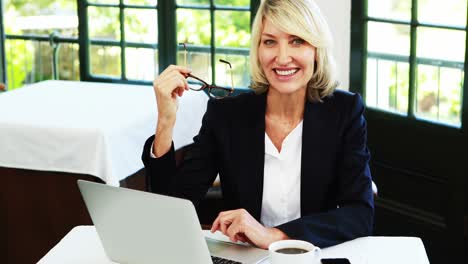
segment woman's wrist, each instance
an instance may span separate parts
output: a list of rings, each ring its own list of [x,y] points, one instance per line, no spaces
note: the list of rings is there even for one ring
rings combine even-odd
[[[163,130],[170,128],[172,129],[174,127],[176,120],[176,116],[165,116],[159,115],[158,117],[157,124],[157,128],[159,128]]]
[[[174,125],[158,119],[158,122],[155,134],[155,140],[153,146],[152,152],[156,157],[160,157],[167,153],[170,149],[172,144],[172,139],[173,129]]]
[[[270,238],[267,240],[269,240],[268,244],[263,247],[267,249],[270,244],[277,241],[289,239],[289,238],[284,232],[277,228],[273,227],[269,228],[268,229],[268,233]]]

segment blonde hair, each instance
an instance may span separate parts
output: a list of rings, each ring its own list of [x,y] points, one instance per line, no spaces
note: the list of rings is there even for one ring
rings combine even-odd
[[[263,23],[266,18],[282,31],[301,38],[315,47],[316,47],[316,52],[314,72],[307,86],[307,97],[309,101],[322,101],[321,99],[333,93],[338,84],[336,76],[335,62],[331,51],[333,43],[330,30],[326,21],[320,10],[313,0],[262,0],[252,26],[251,48],[250,53],[252,81],[251,86],[257,93],[262,93],[268,90],[269,84],[258,58],[258,49],[263,29]]]

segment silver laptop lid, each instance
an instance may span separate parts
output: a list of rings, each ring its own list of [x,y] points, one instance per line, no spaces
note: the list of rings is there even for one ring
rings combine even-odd
[[[121,263],[163,263],[167,264],[194,263],[201,264],[212,263],[211,259],[194,206],[191,201],[128,189],[114,187],[102,184],[78,180],[78,184],[83,197],[107,256],[112,260]]]

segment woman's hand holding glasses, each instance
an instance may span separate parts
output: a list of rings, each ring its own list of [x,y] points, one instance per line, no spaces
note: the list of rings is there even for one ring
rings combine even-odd
[[[191,70],[187,67],[187,44],[181,43],[184,49],[184,66],[171,65],[162,72],[153,82],[153,86],[156,97],[158,114],[158,120],[155,135],[155,140],[153,146],[153,153],[157,158],[163,155],[170,150],[172,142],[172,136],[176,118],[176,114],[178,106],[178,97],[182,96],[185,91],[190,89],[196,91],[206,91],[211,98],[218,99],[224,98],[232,94],[234,90],[233,76],[231,63],[225,60],[218,60],[228,67],[226,74],[230,80],[230,87],[224,87],[210,84],[198,77],[191,74]]]
[[[153,82],[153,87],[156,98],[158,114],[158,118],[156,132],[156,139],[153,148],[153,153],[157,158],[163,155],[170,150],[172,142],[172,136],[176,118],[176,114],[178,106],[178,97],[182,96],[184,92],[189,89],[188,83],[186,78],[191,72],[191,70],[183,66],[171,65],[163,71]]]

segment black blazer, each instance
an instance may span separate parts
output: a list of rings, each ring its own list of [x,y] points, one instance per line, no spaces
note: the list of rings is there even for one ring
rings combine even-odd
[[[330,246],[362,236],[371,235],[373,223],[374,204],[371,183],[371,176],[368,163],[370,157],[366,143],[366,123],[363,116],[364,107],[360,95],[338,90],[318,103],[306,102],[303,122],[301,176],[301,218],[276,227],[292,238],[309,241],[320,247]],[[266,94],[247,93],[235,97],[209,101],[200,132],[195,138],[190,152],[186,154],[181,168],[176,168],[173,148],[165,155],[156,159],[149,157],[154,137],[150,137],[145,144],[142,158],[151,187],[153,192],[190,199],[196,206],[202,200],[219,172],[224,202],[228,209],[244,208],[256,219],[260,221],[263,185]]]

